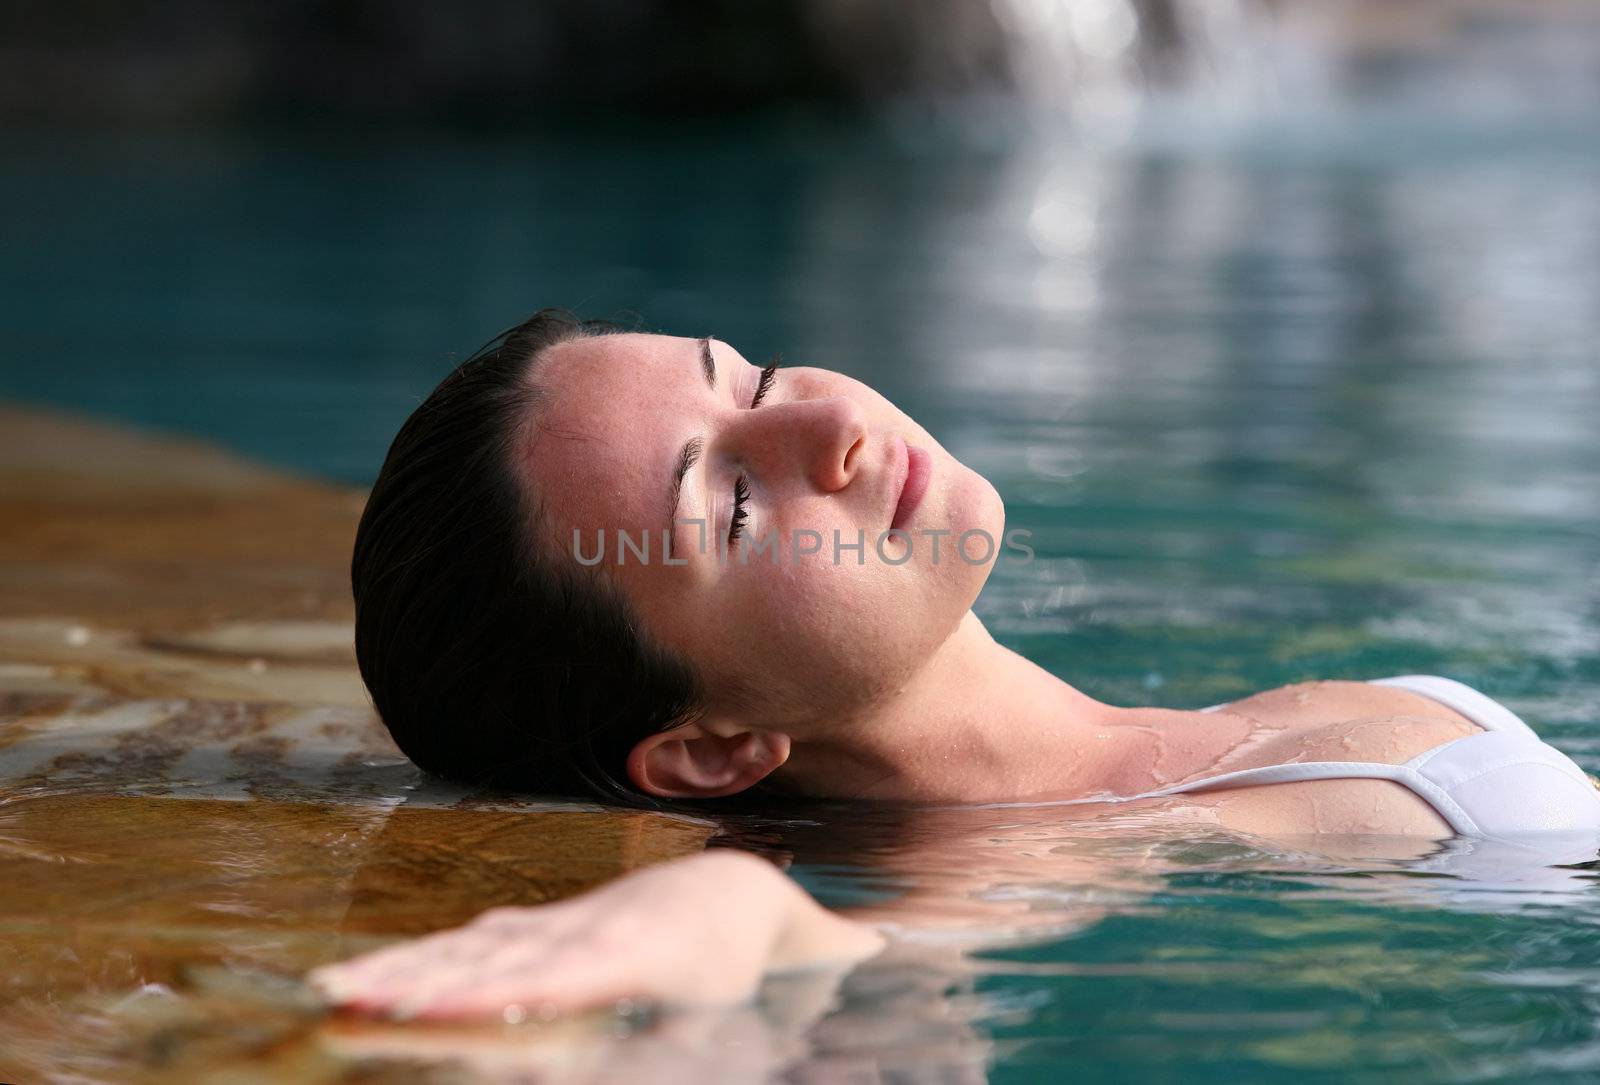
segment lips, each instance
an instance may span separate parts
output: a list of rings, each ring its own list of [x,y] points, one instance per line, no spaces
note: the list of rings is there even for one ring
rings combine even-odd
[[[907,444],[897,436],[896,444],[904,449],[904,466],[898,498],[890,526],[891,530],[904,529],[914,515],[926,492],[931,474],[931,459],[926,450]]]

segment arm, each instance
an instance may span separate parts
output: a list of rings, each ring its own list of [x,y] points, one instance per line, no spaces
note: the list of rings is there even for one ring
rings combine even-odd
[[[494,1015],[515,1004],[530,1014],[579,1010],[633,997],[671,1003],[735,1002],[750,996],[767,973],[831,963],[847,966],[880,951],[886,942],[869,923],[890,930],[936,930],[931,940],[914,937],[904,951],[959,967],[962,948],[1049,936],[1094,922],[1122,898],[1137,899],[1158,886],[1166,869],[1152,825],[1143,840],[1114,823],[1130,808],[1080,806],[1007,810],[1005,831],[996,836],[993,810],[963,809],[918,811],[914,846],[895,849],[889,864],[911,874],[906,893],[897,899],[848,910],[853,919],[830,913],[764,859],[721,849],[639,870],[590,892],[555,904],[494,909],[465,926],[314,971],[309,980],[334,1004],[365,1010],[437,1018]],[[1261,831],[1260,819],[1284,825],[1283,811],[1256,809],[1321,782],[1173,797],[1139,805],[1169,812],[1162,836],[1177,840],[1240,829]],[[1093,893],[1072,901],[1074,886],[1092,887]]]
[[[646,868],[574,898],[543,906],[494,908],[464,926],[315,970],[308,979],[332,1004],[433,1020],[499,1014],[514,1006],[531,1015],[580,1010],[630,997],[675,1003],[737,1002],[753,994],[764,974],[832,963],[847,964],[878,952],[885,941],[870,928],[829,913],[768,862],[743,853],[716,850]]]

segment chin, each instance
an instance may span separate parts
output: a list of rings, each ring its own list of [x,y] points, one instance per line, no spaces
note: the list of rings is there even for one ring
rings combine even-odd
[[[989,562],[976,564],[957,558],[951,560],[941,553],[941,567],[935,571],[952,593],[951,603],[958,604],[955,609],[964,614],[977,598],[997,562],[1004,559],[1005,506],[996,489],[984,476],[950,458],[948,483],[941,494],[945,523],[936,525],[930,522],[926,527],[946,527],[951,531],[945,545],[954,546],[963,533],[974,530],[984,532],[993,541],[994,551]]]
[[[1003,546],[1006,515],[1004,503],[995,487],[988,479],[974,470],[952,459],[953,475],[947,505],[949,525],[954,534],[976,529],[987,532],[995,541],[997,547]]]

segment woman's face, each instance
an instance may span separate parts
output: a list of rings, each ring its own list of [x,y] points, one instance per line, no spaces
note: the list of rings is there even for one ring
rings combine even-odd
[[[893,694],[955,627],[977,597],[1003,539],[1003,507],[992,485],[952,457],[921,427],[871,388],[838,372],[808,367],[780,367],[761,388],[763,371],[722,341],[626,333],[571,341],[548,348],[531,372],[543,395],[519,466],[543,505],[545,540],[562,559],[582,563],[616,580],[651,635],[701,669],[715,709],[744,714],[753,726],[818,728]],[[646,558],[620,545],[619,531],[640,548],[648,536]],[[904,531],[878,543],[892,525]],[[670,563],[662,542],[671,533]]]

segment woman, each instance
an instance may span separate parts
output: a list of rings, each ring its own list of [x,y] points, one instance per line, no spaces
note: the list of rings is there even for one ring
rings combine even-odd
[[[1368,682],[1311,682],[1196,712],[1102,704],[992,640],[970,608],[1008,539],[996,491],[871,388],[830,370],[753,365],[721,341],[623,333],[547,310],[506,334],[454,371],[405,424],[391,449],[360,525],[353,568],[359,665],[379,711],[401,748],[425,769],[469,781],[634,803],[702,802],[754,794],[945,803],[1172,804],[1179,795],[1186,815],[1245,832],[1446,836],[1600,831],[1600,797],[1580,770],[1502,706],[1456,682],[1416,676]],[[627,915],[642,899],[695,901],[693,862],[712,863],[760,902],[739,968],[671,993],[743,991],[765,965],[864,951],[872,933],[824,913],[772,870],[738,857],[706,856],[637,874],[578,902],[496,915],[444,946],[538,944],[541,931],[584,929],[596,917]],[[334,997],[374,1005],[369,980],[409,951],[320,977]],[[460,987],[501,998],[467,967]],[[684,980],[682,961],[669,953],[661,975]],[[430,1002],[438,1013],[484,1003]],[[642,960],[609,946],[618,966]]]

